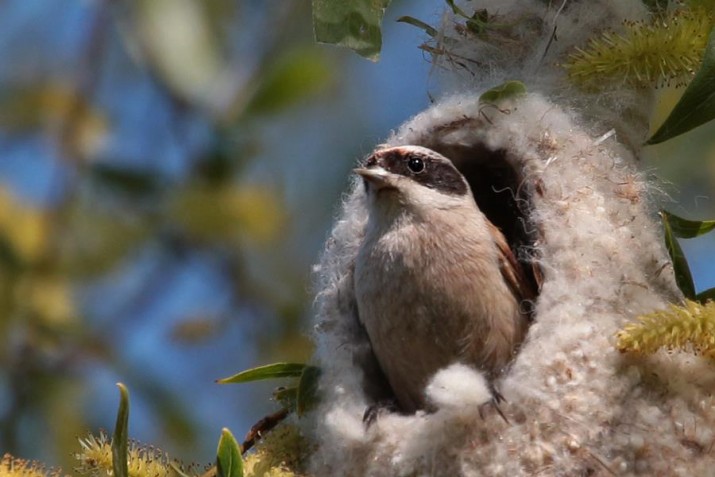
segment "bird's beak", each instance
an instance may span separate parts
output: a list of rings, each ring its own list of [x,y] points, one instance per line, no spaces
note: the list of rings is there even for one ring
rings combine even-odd
[[[391,174],[383,168],[379,166],[373,166],[368,168],[357,168],[352,171],[359,175],[360,175],[363,179],[377,189],[379,189],[390,186],[391,178]]]

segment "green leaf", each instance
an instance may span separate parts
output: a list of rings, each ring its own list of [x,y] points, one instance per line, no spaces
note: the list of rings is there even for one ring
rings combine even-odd
[[[242,383],[260,380],[290,377],[300,377],[307,366],[302,363],[277,363],[261,366],[243,371],[229,377],[217,380],[216,382],[221,384],[234,383]]]
[[[695,299],[695,289],[694,284],[687,261],[679,244],[673,233],[670,223],[666,214],[661,212],[661,217],[663,222],[665,234],[665,243],[673,264],[676,283],[687,299]]]
[[[274,113],[293,105],[299,101],[319,92],[327,86],[333,77],[333,72],[326,59],[325,55],[313,49],[300,48],[288,51],[272,61],[269,69],[259,78],[258,87],[243,112],[244,115],[263,114],[269,114]]]
[[[645,144],[650,145],[657,144],[689,131],[715,118],[715,28],[710,34],[701,67],[668,117],[656,132]]]
[[[513,80],[515,81],[508,81],[485,92],[481,95],[479,99],[481,103],[496,104],[504,100],[520,96],[525,95],[527,91],[523,82]]]
[[[701,292],[696,295],[696,300],[701,303],[703,304],[708,301],[715,301],[715,288],[711,288]]]
[[[128,390],[125,385],[121,383],[116,383],[120,391],[120,402],[113,436],[111,444],[113,472],[113,477],[129,477],[128,464],[128,427],[129,405],[129,395]]]
[[[715,220],[703,221],[695,221],[682,218],[663,210],[663,213],[666,217],[674,235],[680,238],[694,238],[709,232],[715,229]]]
[[[301,415],[312,408],[318,402],[318,383],[321,372],[320,368],[313,366],[306,366],[303,371],[299,382],[296,403],[296,411],[298,415]]]
[[[243,468],[243,462],[240,448],[235,438],[227,428],[223,428],[217,451],[216,468],[218,477],[243,477],[244,473]]]
[[[312,0],[313,20],[314,33],[316,41],[350,48],[360,55],[373,61],[378,59],[382,44],[381,25],[384,12],[391,0]]]
[[[431,37],[435,37],[440,33],[435,28],[424,22],[413,17],[407,16],[402,16],[396,20],[397,22],[406,23],[414,26],[422,30]]]

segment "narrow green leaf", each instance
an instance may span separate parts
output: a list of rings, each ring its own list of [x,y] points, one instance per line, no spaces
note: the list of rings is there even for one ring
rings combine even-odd
[[[715,288],[711,288],[701,292],[696,295],[696,300],[700,303],[704,304],[708,301],[715,301]]]
[[[243,468],[243,462],[240,447],[235,438],[227,428],[223,428],[217,451],[216,467],[217,471],[217,477],[243,477],[244,473]]]
[[[715,220],[703,221],[695,221],[682,218],[666,211],[663,211],[671,227],[673,233],[676,237],[683,238],[694,238],[709,232],[715,229]]]
[[[314,32],[316,41],[350,48],[360,55],[373,61],[378,60],[382,44],[381,25],[384,12],[391,0],[312,0],[313,22]]]
[[[216,382],[221,384],[234,383],[242,383],[260,380],[288,377],[300,377],[306,365],[302,363],[275,363],[267,365],[261,366],[243,371],[229,377],[217,380]]]
[[[526,94],[527,90],[525,84],[519,81],[512,80],[514,81],[508,81],[485,92],[481,95],[479,99],[481,103],[496,104],[506,99],[512,98]]]
[[[664,227],[665,237],[665,243],[673,264],[676,283],[687,299],[695,299],[695,288],[690,269],[681,247],[674,235],[666,214],[660,213]]]
[[[715,118],[715,27],[710,34],[704,57],[700,68],[686,89],[683,95],[671,112],[669,116],[656,132],[645,144],[650,145],[657,144],[689,131]]]
[[[129,477],[128,464],[128,427],[129,405],[129,392],[125,385],[121,383],[116,383],[120,391],[120,402],[114,431],[111,444],[113,472],[113,477]]]
[[[466,19],[470,19],[470,16],[465,13],[461,8],[456,5],[454,0],[446,0],[447,5],[451,8],[454,14],[462,17]]]
[[[489,17],[486,9],[478,9],[470,16],[456,4],[454,0],[446,0],[446,2],[455,15],[459,16],[465,19],[467,28],[474,33],[479,34],[483,33],[488,26],[488,21]]]
[[[302,374],[299,382],[296,403],[296,411],[298,415],[301,415],[312,408],[318,402],[318,383],[321,372],[320,368],[313,366],[306,366]]]
[[[435,37],[440,33],[435,28],[424,22],[420,20],[410,16],[402,16],[396,20],[397,22],[406,23],[414,26],[422,30],[431,37]]]

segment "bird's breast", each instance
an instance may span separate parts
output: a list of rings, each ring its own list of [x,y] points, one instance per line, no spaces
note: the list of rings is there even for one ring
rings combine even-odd
[[[492,243],[481,237],[459,235],[454,229],[438,223],[410,222],[387,228],[369,228],[356,260],[355,289],[359,316],[366,329],[377,358],[400,402],[408,411],[422,407],[423,390],[428,379],[438,370],[458,360],[465,360],[479,367],[488,360],[480,355],[490,340],[514,342],[513,329],[519,306],[503,282]]]

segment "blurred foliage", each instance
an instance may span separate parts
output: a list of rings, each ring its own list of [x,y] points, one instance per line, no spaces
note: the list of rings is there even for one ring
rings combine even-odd
[[[54,137],[58,146],[70,157],[77,159],[85,159],[97,153],[101,148],[109,129],[108,118],[98,109],[87,102],[80,92],[74,90],[70,86],[57,81],[46,83],[39,82],[31,86],[24,85],[0,92],[0,129],[13,134],[29,133],[42,129],[48,137]],[[63,129],[71,126],[71,132]]]
[[[136,0],[131,2],[131,20],[136,27],[129,32],[140,44],[139,48],[146,62],[155,70],[166,85],[192,105],[206,106],[212,95],[211,90],[218,82],[228,59],[221,47],[222,39],[215,32],[220,31],[221,17],[232,18],[236,2],[195,2],[191,0]]]
[[[221,306],[189,311],[175,322],[170,337],[189,347],[219,338],[236,318],[260,319],[266,329],[247,339],[258,347],[271,336],[272,345],[284,343],[288,355],[308,358],[309,343],[300,333],[300,318],[310,306],[304,270],[299,275],[277,260],[270,265],[279,285],[274,290],[255,281],[263,256],[273,256],[292,231],[281,181],[250,174],[263,149],[261,132],[266,118],[274,118],[329,92],[334,84],[334,61],[312,44],[308,6],[291,1],[279,6],[229,0],[133,0],[126,2],[75,2],[67,6],[36,2],[10,1],[0,5],[0,18],[18,20],[19,27],[0,35],[6,69],[0,73],[0,146],[5,152],[27,151],[25,164],[3,169],[9,176],[0,180],[0,449],[66,464],[73,445],[67,438],[86,433],[89,426],[83,383],[87,373],[107,372],[118,375],[135,389],[135,398],[150,410],[156,426],[176,448],[194,449],[197,417],[152,371],[161,360],[142,368],[127,359],[123,336],[146,315],[176,299],[170,287],[177,270],[194,260],[211,267],[231,293]],[[135,124],[158,124],[158,129],[143,129]],[[41,450],[30,444],[41,440],[49,444]],[[115,303],[109,311],[98,311],[103,304]],[[29,185],[12,179],[31,176]],[[211,386],[213,375],[197,386]]]
[[[251,184],[239,188],[234,185],[216,186],[205,184],[191,184],[189,187],[176,191],[175,202],[171,205],[169,214],[190,238],[209,242],[223,240],[238,242],[242,240],[265,245],[278,236],[287,220],[280,201],[279,192],[271,187]]]

